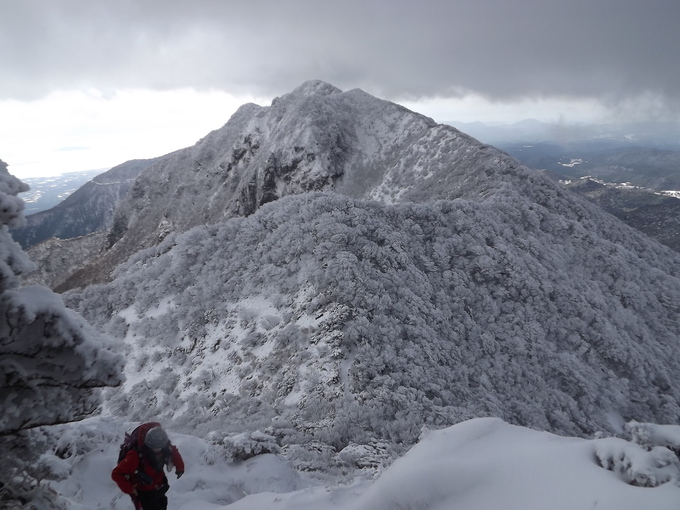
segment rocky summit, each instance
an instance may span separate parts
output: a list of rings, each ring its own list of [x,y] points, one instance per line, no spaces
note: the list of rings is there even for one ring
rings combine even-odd
[[[326,83],[314,81],[303,84],[291,93],[276,99],[267,108],[248,103],[238,110],[224,127],[209,134],[195,145],[159,158],[141,173],[117,208],[100,256],[58,288],[62,290],[108,280],[112,269],[140,249],[156,245],[170,232],[182,232],[198,225],[213,224],[233,217],[250,215],[264,204],[285,196],[317,191],[330,191],[353,198],[372,200],[387,204],[480,197],[508,184],[528,190],[542,185],[535,173],[496,149],[480,143],[450,126],[442,125],[393,103],[378,99],[360,90],[344,92]]]

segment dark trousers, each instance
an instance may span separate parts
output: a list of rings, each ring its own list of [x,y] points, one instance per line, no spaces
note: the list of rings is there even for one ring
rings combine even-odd
[[[138,491],[137,496],[132,498],[135,503],[135,508],[143,510],[166,510],[168,501],[165,494],[169,488],[167,486],[159,490],[151,491]]]

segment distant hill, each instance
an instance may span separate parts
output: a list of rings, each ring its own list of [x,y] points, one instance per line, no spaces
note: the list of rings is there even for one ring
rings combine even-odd
[[[13,229],[12,234],[14,240],[20,243],[25,250],[40,242],[55,237],[63,240],[87,235],[102,230],[108,229],[112,224],[114,212],[118,204],[125,196],[139,173],[154,160],[133,160],[117,166],[93,178],[80,187],[61,202],[52,208],[26,217],[26,226]]]
[[[543,170],[573,191],[590,200],[628,224],[680,252],[680,152],[644,147],[629,147],[594,151],[574,150],[566,152],[564,147],[556,144],[541,143],[533,144],[524,143],[505,147],[505,151],[531,167]]]
[[[594,151],[576,150],[566,150],[560,146],[552,144],[540,144],[532,145],[520,144],[503,147],[506,152],[531,167],[551,171],[569,178],[578,178],[588,176],[611,183],[629,184],[659,191],[680,191],[680,152],[646,147],[628,147]]]
[[[103,173],[109,169],[98,169],[76,172],[70,172],[54,176],[46,177],[26,178],[20,179],[30,186],[30,190],[18,196],[24,200],[25,206],[24,215],[26,216],[47,210],[57,205],[83,185],[94,177]]]
[[[561,152],[577,151],[590,152],[601,150],[635,147],[644,147],[668,150],[680,150],[680,122],[644,122],[584,124],[549,123],[528,119],[516,123],[500,124],[487,124],[480,122],[457,122],[453,121],[448,123],[485,143],[491,144],[504,149],[511,146],[525,144],[533,146],[540,144],[559,147]]]
[[[583,196],[631,226],[675,250],[680,252],[680,199],[649,190],[630,186],[619,186],[585,177],[580,179],[562,181],[564,185],[569,189]]]

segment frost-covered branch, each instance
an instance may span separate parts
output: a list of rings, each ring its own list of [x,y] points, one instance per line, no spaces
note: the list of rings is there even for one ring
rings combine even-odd
[[[12,240],[9,229],[22,223],[23,202],[16,196],[28,188],[8,173],[6,164],[0,161],[0,408],[0,435],[12,434],[24,429],[42,425],[68,422],[91,414],[99,405],[99,396],[95,388],[118,385],[121,381],[122,359],[112,348],[108,339],[99,333],[77,314],[66,308],[61,298],[45,287],[37,286],[20,287],[17,276],[31,269],[33,265],[17,243]]]

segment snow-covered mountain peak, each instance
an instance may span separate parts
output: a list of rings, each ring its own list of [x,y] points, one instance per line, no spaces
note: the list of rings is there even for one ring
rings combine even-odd
[[[330,84],[320,80],[310,80],[295,88],[291,93],[292,96],[325,96],[343,93],[340,89]]]
[[[331,191],[352,197],[376,200],[388,203],[454,198],[465,193],[458,182],[464,175],[479,167],[483,159],[490,161],[491,155],[480,152],[480,144],[451,127],[438,125],[428,118],[356,89],[345,93],[324,82],[310,81],[266,107],[250,104],[242,106],[223,127],[210,133],[194,146],[164,156],[142,172],[125,199],[117,209],[102,258],[62,286],[60,290],[108,279],[108,272],[137,250],[155,245],[170,232],[182,232],[196,225],[211,224],[233,217],[250,215],[263,205],[286,196],[316,191]],[[495,162],[485,165],[494,169]],[[510,159],[498,153],[496,157]]]

